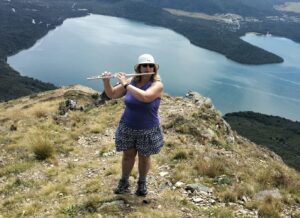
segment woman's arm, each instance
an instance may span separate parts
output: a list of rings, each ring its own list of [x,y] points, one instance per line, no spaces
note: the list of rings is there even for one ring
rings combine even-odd
[[[138,88],[134,86],[129,84],[127,87],[127,91],[130,91],[133,96],[140,101],[147,103],[154,101],[156,98],[161,97],[163,90],[163,83],[160,81],[156,81],[152,83],[151,88],[150,86],[147,90],[143,90]]]
[[[116,99],[121,97],[125,95],[126,91],[122,84],[122,83],[117,85],[113,87],[110,83],[110,78],[111,74],[112,73],[104,71],[106,72],[102,73],[102,76],[106,76],[108,77],[103,79],[104,90],[107,96],[112,99]],[[131,79],[130,77],[130,79],[126,79],[126,82],[130,83]]]

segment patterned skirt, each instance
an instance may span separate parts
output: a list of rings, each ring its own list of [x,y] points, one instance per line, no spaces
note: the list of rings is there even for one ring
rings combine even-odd
[[[156,126],[150,129],[133,129],[129,127],[121,120],[118,127],[116,131],[115,138],[116,150],[119,151],[125,151],[129,149],[134,148],[138,151],[139,155],[149,156],[155,154],[159,153],[161,149],[163,146],[163,135],[162,130],[160,126]]]

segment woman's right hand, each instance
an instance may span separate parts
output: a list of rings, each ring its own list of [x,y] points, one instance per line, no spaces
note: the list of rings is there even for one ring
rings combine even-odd
[[[111,80],[110,79],[112,74],[110,74],[112,73],[108,71],[104,71],[101,75],[103,78],[103,82]]]

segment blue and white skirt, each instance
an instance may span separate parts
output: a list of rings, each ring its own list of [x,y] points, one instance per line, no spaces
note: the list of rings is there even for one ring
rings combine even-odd
[[[116,150],[119,151],[125,151],[129,149],[134,148],[137,150],[139,155],[149,156],[155,154],[159,153],[164,144],[163,141],[163,135],[162,130],[160,126],[156,126],[152,128],[148,129],[133,129],[129,127],[121,120],[118,127],[116,131],[115,138]]]

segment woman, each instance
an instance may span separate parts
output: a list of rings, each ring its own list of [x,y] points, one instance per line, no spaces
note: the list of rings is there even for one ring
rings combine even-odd
[[[128,179],[134,165],[136,156],[138,153],[138,167],[139,177],[137,186],[136,195],[141,196],[147,195],[146,177],[150,167],[150,156],[159,152],[163,145],[163,136],[158,115],[158,109],[160,104],[160,100],[163,92],[163,85],[157,72],[159,67],[159,65],[155,63],[153,56],[149,54],[144,54],[138,57],[138,64],[136,64],[134,68],[137,74],[142,73],[151,73],[153,74],[137,76],[127,79],[126,80],[125,73],[121,72],[117,74],[117,78],[120,84],[114,87],[112,87],[108,78],[103,79],[105,92],[107,96],[113,99],[119,98],[125,95],[125,104],[126,106],[116,131],[116,137],[115,142],[117,151],[123,151],[122,164],[122,175],[114,192],[117,194],[125,193],[128,189],[129,185]],[[101,75],[107,77],[111,76],[110,72],[105,72]]]

